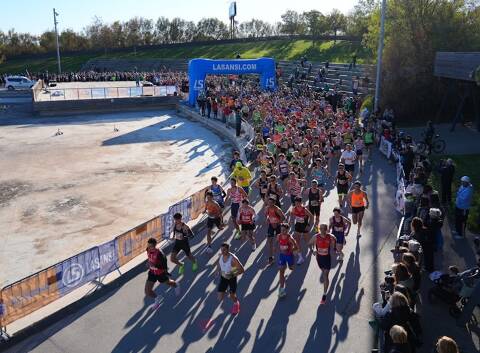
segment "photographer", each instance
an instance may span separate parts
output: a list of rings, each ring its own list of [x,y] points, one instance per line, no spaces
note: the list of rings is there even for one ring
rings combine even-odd
[[[454,178],[455,172],[455,167],[451,158],[446,160],[442,160],[439,171],[441,180],[441,200],[442,204],[450,204],[452,199],[452,183]]]

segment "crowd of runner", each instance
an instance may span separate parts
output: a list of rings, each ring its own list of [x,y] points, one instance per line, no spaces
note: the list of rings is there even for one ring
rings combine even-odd
[[[265,267],[278,266],[278,298],[287,296],[286,273],[303,264],[309,253],[314,256],[321,274],[323,289],[319,304],[327,305],[330,282],[329,271],[336,263],[344,260],[343,248],[352,233],[359,239],[364,233],[362,229],[363,217],[369,206],[368,194],[359,179],[364,172],[366,163],[371,163],[372,147],[382,135],[396,144],[398,139],[391,111],[382,117],[371,114],[359,114],[359,98],[342,97],[332,102],[327,94],[308,90],[299,92],[297,88],[281,87],[275,92],[260,92],[257,84],[232,77],[209,77],[206,92],[199,96],[199,107],[201,114],[209,118],[239,114],[253,125],[256,133],[248,161],[242,161],[237,150],[230,164],[231,174],[228,179],[228,186],[222,187],[215,176],[211,178],[211,184],[205,192],[206,236],[205,252],[209,255],[221,250],[216,262],[219,281],[217,290],[220,301],[228,293],[233,303],[232,314],[240,313],[240,301],[237,295],[237,277],[247,270],[230,248],[230,241],[223,242],[219,249],[214,249],[212,241],[217,231],[224,229],[230,222],[233,230],[232,240],[248,244],[253,253],[265,237],[266,243],[264,249]],[[414,250],[398,246],[399,252],[391,274],[392,280],[387,290],[382,283],[382,294],[389,293],[383,302],[374,306],[377,321],[383,320],[387,352],[415,352],[416,338],[421,332],[418,317],[414,312],[415,296],[419,288],[420,268],[418,255]],[[150,269],[146,286],[146,294],[155,299],[154,307],[161,305],[152,289],[155,282],[165,283],[180,292],[179,284],[168,277],[167,265],[158,267],[159,259],[166,263],[166,256],[156,247],[156,241],[151,238],[148,253]],[[172,237],[174,243],[170,261],[179,266],[179,275],[184,273],[185,265],[176,258],[182,250],[191,262],[193,271],[198,271],[198,264],[190,249],[191,230],[182,220],[181,214],[176,214]],[[338,205],[332,209],[321,207],[332,188],[336,189]],[[427,207],[428,222],[435,222],[438,217],[433,197]],[[417,216],[412,223],[412,238],[416,240],[415,231],[427,231],[421,218]],[[443,336],[438,342],[439,352],[451,352],[440,347],[456,347],[455,341]],[[408,179],[417,180],[423,170],[416,161],[414,170],[408,170]],[[251,203],[258,198],[262,201],[261,211],[257,213]],[[434,271],[428,255],[423,264],[428,272]],[[434,237],[439,228],[437,223],[431,233]],[[423,238],[421,246],[429,247]]]

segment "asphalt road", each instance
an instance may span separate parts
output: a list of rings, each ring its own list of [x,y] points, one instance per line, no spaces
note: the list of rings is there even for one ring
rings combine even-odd
[[[276,267],[265,268],[266,258],[264,251],[266,227],[257,228],[257,239],[263,241],[253,254],[248,244],[242,246],[238,240],[232,240],[232,227],[227,228],[215,236],[213,248],[218,249],[223,241],[228,240],[247,270],[239,279],[238,293],[241,303],[241,313],[235,317],[230,315],[231,302],[227,300],[222,304],[217,301],[214,263],[219,254],[208,256],[204,251],[205,228],[194,239],[193,253],[199,259],[200,269],[194,276],[188,262],[184,276],[178,276],[178,271],[170,265],[173,278],[179,279],[183,293],[179,298],[161,286],[156,291],[163,296],[163,303],[156,312],[151,309],[152,301],[144,297],[143,291],[147,273],[141,273],[114,291],[11,348],[8,352],[76,353],[93,352],[271,352],[359,353],[368,352],[374,343],[374,335],[368,324],[371,314],[371,305],[379,296],[378,285],[383,278],[383,272],[392,262],[390,250],[394,243],[399,217],[393,206],[395,170],[382,156],[376,153],[372,164],[368,164],[364,175],[359,178],[365,184],[372,205],[366,212],[363,236],[356,240],[356,225],[347,240],[344,263],[336,263],[331,272],[330,302],[319,307],[323,286],[320,282],[320,272],[314,258],[309,256],[306,262],[287,275],[287,296],[281,300],[277,298],[278,278]],[[333,188],[322,207],[321,222],[326,222],[337,203],[336,192]],[[262,206],[255,193],[256,211]]]

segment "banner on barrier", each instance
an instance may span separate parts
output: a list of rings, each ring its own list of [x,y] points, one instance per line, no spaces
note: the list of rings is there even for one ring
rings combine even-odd
[[[162,232],[163,223],[161,217],[159,216],[139,226],[134,229],[119,236],[115,239],[116,249],[117,250],[118,266],[122,266],[135,257],[143,253],[147,246],[147,242],[150,237],[155,237],[157,240],[161,238],[163,231]]]
[[[99,277],[100,273],[100,262],[99,249],[98,247],[94,247],[59,263],[55,265],[57,273],[57,285],[61,296],[65,295],[75,289],[80,287],[89,282],[90,282]]]
[[[104,276],[118,268],[118,259],[117,252],[115,246],[115,239],[106,243],[102,244],[98,246],[99,255],[100,271],[99,275]]]
[[[192,202],[192,198],[188,196],[188,198],[181,201],[171,206],[170,207],[167,214],[165,214],[164,225],[164,233],[165,237],[169,237],[172,231],[173,227],[173,216],[176,212],[182,214],[182,220],[186,223],[190,221],[191,217]]]
[[[403,214],[405,209],[405,188],[403,178],[399,183],[397,189],[394,204],[397,211]]]
[[[61,293],[58,289],[58,281],[56,267],[53,266],[22,280],[7,286],[2,289],[1,296],[3,304],[3,314],[1,321],[3,326],[7,325],[37,310],[61,297]]]
[[[205,192],[207,191],[208,187],[206,187],[201,190],[198,191],[191,196],[191,212],[190,219],[195,219],[202,214],[205,208]]]
[[[379,150],[388,158],[390,158],[392,150],[392,144],[382,136],[380,142]]]

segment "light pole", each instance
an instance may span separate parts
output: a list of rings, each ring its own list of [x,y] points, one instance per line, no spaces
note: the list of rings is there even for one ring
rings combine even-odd
[[[56,18],[59,15],[54,8],[53,11],[54,23],[56,39],[56,45],[57,57],[58,73],[61,74],[61,65],[60,56],[59,43],[59,39],[57,27],[58,22]]]
[[[385,17],[386,7],[386,0],[382,0],[381,15],[380,31],[378,49],[377,58],[376,79],[375,94],[374,107],[374,111],[377,111],[379,104],[381,85],[381,76],[382,58],[383,54],[384,36]]]

